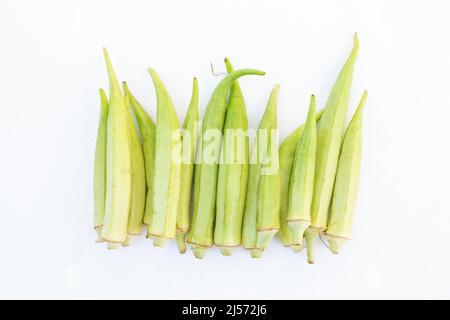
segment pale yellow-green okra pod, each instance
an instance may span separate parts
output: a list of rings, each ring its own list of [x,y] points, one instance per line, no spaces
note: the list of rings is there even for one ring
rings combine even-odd
[[[280,163],[280,229],[277,235],[284,246],[292,247],[295,252],[300,251],[302,247],[299,243],[295,244],[293,238],[292,233],[288,225],[287,219],[288,211],[289,197],[290,179],[296,148],[304,129],[305,125],[303,124],[291,133],[283,142],[280,147],[279,153]],[[316,114],[315,120],[317,124],[323,114],[323,109]]]
[[[226,256],[231,256],[233,249],[241,244],[241,238],[243,215],[247,185],[248,171],[248,121],[245,103],[238,80],[231,86],[226,116],[221,151],[221,162],[219,166],[216,209],[216,219],[214,233],[214,245],[221,247],[221,253]],[[233,68],[228,58],[225,61],[228,74],[232,72]]]
[[[136,117],[139,127],[139,131],[142,138],[142,145],[144,158],[146,182],[147,187],[145,208],[143,220],[143,224],[147,226],[151,225],[151,220],[153,209],[153,180],[154,160],[155,138],[155,125],[153,121],[142,106],[136,99],[130,91],[126,83],[123,82],[124,91],[129,98],[130,104]]]
[[[108,99],[103,89],[99,89],[100,99],[100,115],[97,136],[94,165],[94,227],[97,233],[97,238],[96,242],[102,242],[104,241],[101,235],[104,220],[105,208],[106,182],[106,147],[107,133],[108,111]]]
[[[316,103],[315,96],[312,94],[306,123],[301,137],[299,140],[295,153],[290,181],[288,214],[287,218],[288,224],[292,234],[294,243],[302,246],[303,235],[305,230],[308,228],[311,222],[311,216],[310,212],[313,193],[315,168],[317,140],[315,115],[316,111]]]
[[[182,127],[183,130],[181,138],[182,144],[182,157],[183,161],[181,167],[180,197],[178,209],[176,239],[178,248],[180,253],[186,253],[186,235],[190,227],[190,213],[191,193],[193,182],[194,165],[197,133],[196,134],[197,125],[199,118],[198,106],[199,104],[199,95],[198,82],[196,78],[194,78],[191,98]]]
[[[104,56],[108,73],[110,90],[108,120],[107,135],[106,165],[107,169],[106,178],[106,192],[104,224],[102,230],[102,236],[108,243],[108,247],[112,249],[116,248],[122,244],[127,238],[128,219],[130,210],[131,200],[131,161],[130,142],[128,126],[128,111],[116,76],[106,49],[104,49]]]
[[[134,238],[141,234],[142,230],[142,223],[144,214],[146,198],[146,174],[145,169],[144,156],[139,136],[131,114],[130,101],[129,95],[125,92],[125,101],[128,111],[128,121],[130,140],[131,162],[132,181],[131,184],[131,204],[128,222],[128,236],[123,246],[129,246]]]
[[[180,125],[173,104],[165,86],[154,69],[150,68],[148,70],[152,78],[155,89],[157,100],[157,117],[155,139],[155,146],[153,196],[153,212],[151,222],[147,230],[147,237],[153,238],[153,245],[160,247],[164,246],[168,240],[175,238],[176,230],[176,224],[180,187],[181,155],[181,149],[177,148],[180,144]]]
[[[328,212],[337,169],[338,159],[341,146],[351,85],[354,64],[357,56],[359,44],[357,35],[355,34],[354,41],[354,45],[349,57],[341,70],[328,98],[323,114],[318,126],[317,135],[317,145],[316,172],[314,184],[314,193],[312,202],[311,217],[311,225],[305,234],[307,243],[308,263],[314,263],[314,243],[319,234],[325,230],[328,217]]]
[[[228,74],[216,87],[207,105],[202,124],[202,132],[198,142],[200,143],[197,154],[197,162],[195,166],[194,191],[194,207],[193,218],[187,242],[191,244],[194,254],[198,258],[203,258],[207,249],[212,246],[216,204],[216,193],[218,169],[222,134],[224,123],[227,104],[227,98],[230,87],[239,77],[246,75],[264,75],[265,73],[261,71],[253,69],[241,69]]]
[[[358,192],[359,184],[361,161],[362,139],[362,125],[363,111],[367,97],[367,91],[365,91],[357,108],[346,130],[341,149],[333,194],[330,216],[325,234],[331,251],[335,254],[339,253],[342,245],[351,238],[353,220]]]
[[[273,236],[279,230],[279,212],[280,198],[279,189],[280,185],[279,176],[279,162],[277,141],[273,139],[273,130],[276,130],[277,99],[279,88],[277,84],[272,91],[264,114],[259,125],[252,152],[250,164],[242,233],[242,242],[245,249],[250,250],[251,255],[254,259],[261,257],[263,252]]]
[[[275,133],[277,129],[277,101],[279,86],[277,84],[272,91],[263,121],[267,121],[266,125],[262,126],[263,130],[267,130],[267,150],[263,154],[261,169],[261,175],[259,183],[258,198],[257,221],[257,235],[256,248],[262,253],[268,246],[274,235],[279,231],[280,223],[279,217],[280,201],[280,191],[278,137]]]

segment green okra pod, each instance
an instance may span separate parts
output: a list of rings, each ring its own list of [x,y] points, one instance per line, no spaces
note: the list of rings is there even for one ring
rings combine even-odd
[[[181,139],[182,145],[182,156],[183,162],[181,166],[181,171],[180,194],[177,221],[177,230],[176,239],[178,247],[180,253],[185,253],[186,249],[186,235],[190,228],[190,213],[191,193],[193,182],[194,165],[197,133],[195,132],[197,123],[199,119],[198,107],[199,103],[199,95],[198,82],[196,78],[194,78],[191,98],[183,124],[182,128],[183,130]]]
[[[315,168],[317,140],[315,115],[316,111],[316,106],[315,95],[311,96],[310,106],[305,127],[297,145],[294,158],[290,181],[289,198],[289,205],[287,219],[288,225],[292,234],[294,243],[302,246],[303,235],[305,230],[308,228],[311,222],[311,216],[310,212],[313,193]]]
[[[300,137],[302,136],[305,125],[303,124],[291,133],[283,142],[280,147],[279,153],[280,163],[280,229],[277,235],[284,246],[292,247],[295,252],[301,250],[302,246],[298,243],[294,243],[293,235],[288,225],[287,219],[289,202],[289,196],[290,180],[295,153]],[[320,110],[315,117],[316,123],[318,123],[324,110]]]
[[[231,87],[226,115],[221,151],[221,162],[219,166],[216,209],[216,219],[214,233],[214,244],[221,248],[221,253],[226,256],[230,256],[234,248],[241,244],[241,238],[243,215],[247,185],[248,171],[248,119],[244,100],[239,83],[236,80]],[[228,58],[225,59],[228,74],[234,71]]]
[[[112,249],[125,242],[127,235],[128,220],[131,202],[131,161],[130,142],[128,126],[128,111],[116,76],[106,49],[104,49],[104,54],[109,80],[110,93],[107,131],[106,156],[106,188],[105,209],[104,224],[102,230],[102,238],[108,242],[108,247]]]
[[[171,99],[166,88],[154,69],[150,68],[148,70],[154,85],[157,98],[157,117],[155,137],[154,173],[153,194],[153,211],[150,225],[147,229],[147,236],[153,239],[153,245],[161,247],[169,240],[175,238],[176,230],[176,224],[180,187],[181,155],[180,150],[176,148],[180,143],[180,125]]]
[[[105,210],[106,182],[106,147],[107,133],[108,111],[108,99],[103,89],[99,89],[100,99],[100,115],[97,136],[94,165],[94,227],[97,233],[97,238],[96,242],[102,242],[104,241],[101,235],[104,220]]]
[[[153,121],[142,106],[136,99],[130,91],[126,83],[123,82],[124,91],[129,98],[130,104],[136,117],[139,127],[139,131],[142,138],[142,146],[144,158],[146,183],[146,196],[145,209],[143,219],[143,225],[150,226],[153,209],[153,182],[154,160],[155,138],[155,125]]]
[[[277,137],[272,134],[277,128],[277,99],[279,88],[279,84],[273,88],[264,114],[259,126],[252,153],[249,169],[249,174],[243,225],[242,238],[244,248],[251,250],[251,256],[255,258],[261,257],[263,252],[267,247],[273,236],[278,232],[280,223],[279,215],[280,203],[279,157],[278,152]]]
[[[359,43],[357,35],[355,33],[354,41],[354,45],[349,57],[341,70],[328,98],[323,114],[318,126],[317,135],[317,144],[316,173],[314,183],[314,192],[311,211],[311,225],[305,234],[307,243],[308,255],[308,263],[314,263],[314,259],[313,244],[320,233],[324,231],[326,227],[330,202],[337,169],[338,159],[341,146],[352,79],[353,70],[358,51]]]
[[[141,234],[142,228],[142,223],[144,214],[146,198],[146,174],[145,169],[144,156],[139,136],[131,114],[130,101],[129,95],[125,92],[125,104],[128,110],[127,114],[128,116],[128,125],[130,141],[131,163],[131,171],[132,175],[131,188],[131,203],[130,212],[128,220],[128,236],[123,246],[128,246],[134,238]]]
[[[264,75],[265,73],[261,71],[252,69],[241,69],[228,74],[216,87],[207,105],[202,124],[202,131],[199,142],[200,144],[197,154],[197,162],[195,166],[194,191],[194,206],[193,217],[191,225],[191,230],[188,237],[188,241],[191,245],[195,256],[198,258],[203,258],[207,248],[211,247],[213,243],[213,236],[216,202],[216,193],[218,169],[222,132],[224,124],[227,102],[227,96],[230,88],[236,79],[245,75]]]
[[[328,241],[329,247],[333,253],[338,254],[343,244],[351,239],[353,220],[358,192],[359,184],[361,162],[362,140],[362,121],[363,111],[367,97],[367,91],[365,91],[357,108],[346,130],[341,149],[333,194],[330,216],[325,234]]]

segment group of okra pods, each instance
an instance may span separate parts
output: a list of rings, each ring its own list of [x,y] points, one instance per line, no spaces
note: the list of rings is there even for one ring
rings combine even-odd
[[[353,49],[340,72],[323,109],[317,112],[315,95],[311,96],[307,120],[287,137],[278,149],[277,128],[277,98],[279,86],[275,85],[270,95],[264,114],[256,131],[251,154],[249,150],[249,131],[246,109],[238,78],[247,75],[265,75],[262,71],[251,69],[234,70],[229,59],[225,59],[227,73],[214,90],[207,105],[203,119],[199,122],[199,98],[197,78],[193,80],[192,96],[183,122],[181,126],[167,89],[154,69],[148,69],[155,88],[157,103],[156,125],[132,94],[124,81],[121,89],[106,49],[104,53],[109,81],[109,99],[100,88],[101,107],[94,166],[94,224],[98,237],[97,242],[106,242],[110,249],[127,246],[140,235],[144,224],[155,247],[162,247],[169,241],[175,238],[180,253],[185,253],[187,242],[196,258],[203,258],[208,248],[217,245],[224,256],[232,256],[233,249],[241,245],[255,258],[261,257],[274,236],[278,235],[281,243],[297,252],[306,246],[308,263],[314,263],[314,246],[319,236],[324,235],[329,249],[337,255],[345,241],[350,240],[359,180],[361,156],[362,115],[367,95],[365,91],[346,129],[345,125],[353,71],[359,45],[358,38],[355,33]]]

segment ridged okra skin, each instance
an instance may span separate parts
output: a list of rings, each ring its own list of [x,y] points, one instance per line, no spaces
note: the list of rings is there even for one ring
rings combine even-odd
[[[221,162],[219,166],[216,209],[216,219],[214,233],[214,244],[221,248],[221,253],[226,256],[232,255],[233,249],[241,244],[241,235],[247,185],[248,171],[248,119],[244,100],[239,83],[236,80],[231,87],[226,115],[221,151]],[[225,60],[228,74],[233,71],[232,65],[227,57]]]
[[[116,76],[106,49],[104,49],[104,53],[110,86],[109,108],[107,130],[107,134],[106,165],[107,169],[106,178],[106,192],[104,224],[102,230],[102,236],[108,243],[110,249],[116,248],[126,240],[131,200],[131,161],[130,142],[128,126],[128,111]]]
[[[123,246],[128,246],[134,238],[141,234],[142,228],[142,223],[144,214],[146,197],[146,182],[144,157],[142,148],[138,133],[132,117],[130,105],[130,99],[127,93],[125,93],[125,103],[128,110],[127,116],[130,141],[131,163],[131,171],[132,175],[131,188],[131,203],[130,212],[128,220],[128,236]]]
[[[181,171],[180,194],[177,221],[176,241],[180,253],[186,253],[186,235],[190,227],[190,213],[191,193],[193,182],[194,165],[196,144],[196,124],[199,119],[198,104],[199,106],[199,95],[198,82],[196,78],[194,78],[191,98],[184,121],[182,126],[183,132],[181,139],[182,143],[182,157],[183,161],[181,165]]]
[[[311,217],[311,225],[305,234],[307,242],[308,252],[308,261],[313,264],[314,260],[313,244],[321,232],[325,230],[328,217],[328,212],[334,184],[344,128],[351,85],[354,65],[358,51],[359,43],[357,35],[355,34],[354,41],[354,45],[349,57],[341,70],[328,98],[323,114],[318,126],[317,137],[316,173],[314,183],[314,193],[312,202]]]
[[[126,83],[123,82],[124,91],[129,98],[130,103],[137,120],[142,139],[142,146],[144,158],[146,185],[146,198],[143,222],[146,226],[150,226],[153,209],[153,183],[154,161],[155,139],[155,125],[152,119],[130,91]]]
[[[311,98],[306,124],[301,137],[299,140],[295,153],[290,181],[289,198],[289,206],[287,219],[293,238],[295,244],[302,245],[304,231],[308,228],[311,222],[311,216],[310,212],[313,193],[315,168],[317,140],[315,114],[316,112],[316,102],[314,94]]]
[[[154,178],[153,189],[153,211],[150,225],[147,230],[147,236],[153,239],[153,245],[160,247],[164,246],[168,240],[175,238],[176,230],[176,223],[180,190],[181,156],[180,149],[176,147],[180,145],[180,125],[173,104],[165,86],[154,69],[150,68],[148,70],[152,78],[156,93],[157,99],[157,117],[155,137]]]
[[[352,118],[345,133],[339,158],[338,166],[333,194],[330,216],[325,234],[328,241],[330,250],[335,254],[339,253],[342,245],[351,238],[353,221],[356,203],[359,187],[361,160],[362,142],[362,125],[363,111],[367,97],[367,91],[365,91],[362,97],[357,109]]]
[[[253,69],[241,69],[228,74],[218,85],[215,89],[207,105],[202,124],[202,131],[199,141],[200,145],[197,154],[197,162],[195,166],[194,181],[194,207],[192,223],[187,242],[191,244],[194,254],[198,258],[203,258],[207,248],[211,247],[213,243],[213,235],[215,219],[217,178],[218,174],[218,166],[220,154],[221,137],[225,119],[228,92],[235,80],[244,75],[264,75],[265,73],[261,71]],[[217,139],[211,139],[211,131],[218,131]],[[208,154],[211,147],[214,155]]]
[[[249,169],[249,174],[242,234],[242,241],[245,249],[251,250],[251,257],[258,258],[262,256],[262,252],[266,249],[273,236],[278,232],[280,224],[279,216],[280,202],[279,158],[277,140],[272,134],[277,128],[277,99],[279,88],[277,84],[272,91],[264,114],[259,126],[252,153]]]
[[[302,124],[289,135],[283,142],[280,147],[279,153],[280,169],[280,229],[277,235],[284,246],[292,247],[295,252],[299,251],[302,247],[299,243],[295,244],[291,231],[288,225],[287,219],[289,203],[289,196],[290,180],[296,149],[301,136],[302,136],[305,124]],[[317,124],[322,116],[323,109],[316,114],[315,120]]]
[[[104,220],[105,210],[106,182],[106,147],[107,133],[108,111],[108,99],[103,89],[99,89],[100,99],[100,116],[97,135],[94,165],[94,227],[97,233],[97,238],[96,242],[102,242],[104,241],[101,235]]]

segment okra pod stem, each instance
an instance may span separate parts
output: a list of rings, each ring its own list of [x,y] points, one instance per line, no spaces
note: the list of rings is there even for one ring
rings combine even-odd
[[[108,112],[108,99],[103,89],[99,89],[100,99],[100,115],[97,136],[94,165],[94,227],[97,233],[97,238],[96,242],[102,242],[104,241],[101,235],[104,220],[105,210],[106,182],[106,146],[107,134]]]
[[[195,168],[194,189],[194,209],[191,230],[188,237],[188,242],[192,246],[194,254],[197,258],[203,258],[207,248],[211,247],[213,243],[213,234],[216,204],[216,194],[218,167],[220,153],[221,139],[224,123],[227,104],[227,95],[232,84],[240,77],[246,75],[264,75],[265,73],[261,71],[252,69],[241,69],[233,72],[227,75],[218,85],[215,89],[207,105],[202,124],[202,131],[200,139],[201,147],[197,153],[198,157]],[[213,155],[207,153],[212,146],[213,151]],[[217,134],[211,140],[211,136],[215,130]]]
[[[142,223],[144,214],[146,197],[146,176],[143,151],[136,127],[132,118],[129,95],[125,92],[125,104],[128,110],[127,111],[128,125],[130,140],[131,162],[131,171],[132,175],[131,188],[131,204],[128,222],[128,234],[127,239],[123,245],[124,246],[128,246],[134,238],[141,234],[142,228]]]
[[[279,219],[280,199],[279,160],[277,138],[272,135],[277,128],[277,99],[279,88],[278,84],[273,88],[264,114],[259,126],[252,153],[249,169],[249,175],[243,226],[242,237],[244,248],[250,250],[252,258],[258,258],[262,256],[262,252],[266,249],[271,239],[278,231],[280,222]]]
[[[317,135],[316,173],[314,183],[314,193],[312,202],[311,217],[311,225],[308,230],[307,234],[308,240],[314,242],[318,235],[325,230],[328,216],[328,212],[334,184],[344,128],[347,108],[350,92],[354,64],[357,56],[359,44],[357,35],[355,34],[353,48],[332,89],[328,99],[321,119],[318,126]],[[313,253],[309,252],[309,262],[313,264]]]
[[[342,245],[351,238],[353,221],[359,185],[361,161],[362,139],[362,121],[363,111],[367,97],[367,91],[365,91],[355,112],[346,130],[341,149],[333,194],[330,216],[325,234],[331,251],[335,254],[339,253]]]
[[[105,211],[104,224],[102,230],[102,236],[108,243],[108,247],[112,249],[116,248],[126,240],[127,236],[128,219],[130,210],[131,198],[131,163],[130,142],[128,126],[128,111],[116,76],[106,49],[104,49],[104,55],[108,74],[110,91],[108,121],[107,129],[106,160],[106,188]]]
[[[152,238],[154,245],[160,247],[164,246],[168,240],[175,238],[176,230],[176,222],[180,189],[181,152],[175,152],[181,150],[176,148],[180,143],[180,128],[178,119],[171,99],[163,83],[154,69],[150,68],[148,70],[153,81],[157,98],[157,117],[155,139],[155,146],[153,196],[153,213],[150,225],[147,230],[147,237]]]
[[[177,219],[177,228],[176,239],[178,248],[180,253],[185,253],[186,247],[185,239],[190,227],[190,212],[191,194],[193,182],[194,162],[195,158],[196,140],[196,127],[199,117],[198,109],[199,101],[199,95],[198,82],[196,78],[194,78],[191,98],[183,124],[182,128],[183,130],[181,139],[182,143],[182,156],[183,162],[181,166],[180,198]]]
[[[311,216],[310,212],[313,193],[317,141],[315,116],[316,110],[316,106],[315,95],[311,96],[310,106],[305,127],[296,149],[293,164],[292,172],[290,180],[289,199],[289,206],[287,219],[293,238],[294,243],[301,247],[303,238],[304,231],[308,228],[311,222]]]
[[[151,220],[153,209],[153,184],[154,160],[155,138],[155,125],[152,119],[130,91],[126,83],[123,82],[124,91],[129,98],[130,104],[136,117],[139,126],[139,130],[142,138],[142,145],[144,158],[146,182],[147,187],[146,190],[146,198],[145,209],[143,219],[143,224],[147,226],[151,225]]]
[[[216,214],[216,219],[214,233],[214,244],[221,248],[221,253],[226,256],[232,255],[233,249],[241,244],[241,238],[243,215],[247,185],[248,171],[248,121],[245,103],[238,80],[231,86],[226,116],[221,151],[221,163],[219,167],[217,191]],[[225,59],[228,74],[234,71],[228,58]]]

